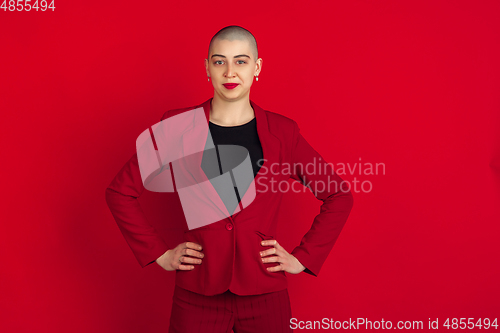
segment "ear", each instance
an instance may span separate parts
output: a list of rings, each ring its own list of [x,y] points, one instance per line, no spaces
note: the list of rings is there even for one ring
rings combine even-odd
[[[208,59],[205,59],[205,67],[207,75],[208,76],[209,75],[208,64]]]
[[[262,58],[258,58],[256,62],[256,69],[254,74],[259,75],[262,70],[262,62],[263,62]]]

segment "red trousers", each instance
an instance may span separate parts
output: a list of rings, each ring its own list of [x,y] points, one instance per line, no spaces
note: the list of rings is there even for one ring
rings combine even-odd
[[[234,294],[228,290],[224,293],[212,296],[206,296],[175,286],[170,322],[169,333],[229,333],[233,331],[237,333],[269,333],[294,332],[290,327],[291,307],[287,289],[259,295],[241,296]]]

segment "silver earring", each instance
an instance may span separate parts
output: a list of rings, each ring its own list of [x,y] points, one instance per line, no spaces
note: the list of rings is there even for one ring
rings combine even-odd
[[[208,82],[210,82],[210,77],[208,77]]]
[[[256,81],[258,81],[258,75],[256,75]]]

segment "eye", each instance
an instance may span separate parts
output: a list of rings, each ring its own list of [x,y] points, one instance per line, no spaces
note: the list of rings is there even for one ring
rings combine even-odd
[[[238,60],[238,62],[245,63],[247,62],[243,60]]]
[[[222,63],[222,60],[218,60],[213,63],[216,65],[220,62]]]

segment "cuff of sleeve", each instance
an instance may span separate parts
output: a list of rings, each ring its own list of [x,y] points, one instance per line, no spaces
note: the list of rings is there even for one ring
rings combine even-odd
[[[301,264],[307,268],[302,272],[304,272],[313,276],[317,277],[319,273],[321,266],[314,262],[311,257],[307,252],[307,251],[302,248],[299,246],[295,248],[294,248],[291,254],[298,259]]]
[[[169,248],[164,242],[157,244],[151,251],[151,252],[149,256],[145,258],[140,258],[142,259],[138,261],[143,269],[144,268],[149,265],[153,263],[168,250],[169,250]]]

